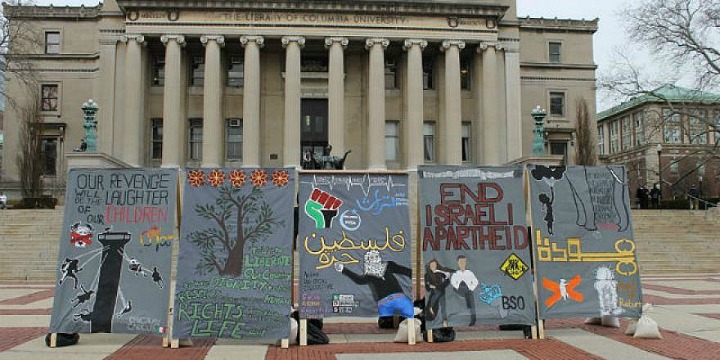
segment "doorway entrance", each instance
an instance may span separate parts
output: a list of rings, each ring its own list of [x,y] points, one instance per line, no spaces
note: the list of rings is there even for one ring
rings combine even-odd
[[[318,156],[322,156],[324,148],[328,145],[328,99],[301,99],[301,154],[305,154],[309,150]]]

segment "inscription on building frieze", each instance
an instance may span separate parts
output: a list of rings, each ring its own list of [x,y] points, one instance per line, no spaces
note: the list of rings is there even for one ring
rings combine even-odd
[[[225,13],[217,13],[216,18],[226,21],[232,21],[262,23],[298,23],[321,24],[328,24],[335,25],[339,24],[360,25],[401,25],[409,23],[409,19],[405,16],[393,15],[368,15],[358,14],[354,15],[342,14],[295,13],[244,12],[227,12]]]
[[[217,24],[250,24],[262,26],[287,25],[295,26],[362,27],[376,27],[413,28],[420,27],[428,29],[492,29],[496,26],[493,19],[478,17],[421,16],[400,14],[393,12],[377,14],[343,13],[296,12],[278,11],[211,11],[145,10],[130,10],[127,17],[130,22],[157,23],[172,21],[178,23],[197,23],[202,22],[208,25]]]

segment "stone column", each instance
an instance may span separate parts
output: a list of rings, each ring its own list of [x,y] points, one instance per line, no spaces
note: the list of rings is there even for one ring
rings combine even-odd
[[[220,35],[204,35],[200,37],[201,43],[206,47],[205,56],[204,90],[203,113],[203,144],[202,167],[221,167],[224,163],[224,154],[223,152],[225,140],[224,133],[225,124],[222,114],[222,94],[224,85],[222,82],[222,72],[221,49],[224,45],[224,36]]]
[[[143,67],[142,60],[142,51],[141,46],[145,44],[144,35],[133,35],[127,34],[123,40],[127,43],[125,67],[126,65],[125,79],[126,83],[125,88],[125,112],[123,140],[124,149],[122,158],[132,166],[138,167],[143,165],[144,134],[142,126],[145,118],[144,95],[145,86],[142,82],[142,71]]]
[[[380,38],[372,38],[366,40],[366,49],[369,50],[368,91],[368,131],[366,139],[368,164],[368,169],[373,170],[382,170],[386,169],[384,154],[384,147],[385,127],[385,70],[384,51],[389,44],[389,40]]]
[[[300,50],[305,45],[305,38],[297,36],[285,36],[281,39],[282,45],[286,50],[285,89],[284,143],[284,151],[283,162],[286,167],[293,167],[300,168],[300,156],[301,152],[300,145],[301,89],[301,67],[300,69],[301,54]]]
[[[404,41],[404,48],[407,52],[407,69],[406,74],[407,78],[406,103],[406,113],[407,118],[403,127],[405,129],[403,142],[406,155],[407,169],[411,171],[417,170],[417,166],[424,163],[423,150],[423,124],[424,120],[423,81],[423,74],[422,53],[427,44],[427,40],[415,39],[408,39]]]
[[[328,134],[329,142],[333,147],[333,151],[337,156],[342,156],[345,152],[344,129],[344,99],[345,95],[344,82],[344,50],[350,41],[345,37],[330,37],[325,39],[326,48],[329,48],[329,69],[328,92]]]
[[[182,75],[181,47],[185,45],[185,39],[183,35],[162,35],[161,42],[166,45],[165,60],[165,75],[163,105],[163,136],[162,167],[179,167],[184,166],[185,162],[187,135],[186,137],[187,120],[183,118],[181,107],[183,103],[182,98],[182,92],[184,89],[182,85]]]
[[[261,146],[260,135],[260,68],[260,50],[264,45],[264,38],[260,36],[241,36],[240,41],[244,49],[244,58],[243,113],[243,139],[242,158],[243,166],[248,167],[259,167],[261,163],[260,160]]]
[[[97,129],[98,134],[97,149],[98,152],[109,154],[116,157],[120,154],[113,153],[114,143],[114,128],[116,125],[115,108],[115,103],[117,87],[116,83],[117,75],[116,70],[118,65],[117,58],[117,45],[120,39],[118,36],[113,35],[100,38],[99,76],[97,80],[98,96],[96,102],[103,105],[99,110],[96,118],[98,122]],[[65,153],[60,153],[63,158]],[[123,120],[117,119],[118,123]]]
[[[445,52],[445,83],[443,89],[445,93],[444,99],[445,103],[444,107],[445,111],[444,121],[441,125],[440,136],[440,143],[444,149],[443,153],[446,157],[441,160],[443,164],[452,165],[460,165],[462,161],[461,140],[462,135],[461,130],[462,119],[461,118],[461,85],[460,62],[460,50],[464,48],[466,44],[462,41],[452,40],[446,40],[442,42],[440,49]]]
[[[505,60],[506,96],[506,110],[507,118],[506,131],[507,137],[506,141],[507,151],[507,158],[505,162],[521,158],[523,153],[522,146],[523,141],[521,105],[521,95],[519,42],[504,47]]]
[[[496,44],[483,42],[477,49],[477,53],[482,54],[483,72],[482,97],[483,109],[481,116],[482,134],[481,149],[478,149],[482,155],[484,165],[500,165],[499,153],[497,149],[499,142],[505,139],[499,139],[499,127],[500,125],[496,109],[497,105],[497,99],[496,92],[498,91],[497,78],[497,73]]]

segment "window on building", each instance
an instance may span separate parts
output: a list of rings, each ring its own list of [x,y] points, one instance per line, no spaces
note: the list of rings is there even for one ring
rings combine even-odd
[[[41,97],[42,95],[41,104],[41,111],[58,111],[59,90],[59,86],[56,84],[42,84],[41,87]]]
[[[636,146],[640,146],[645,144],[645,131],[644,112],[637,112],[633,114],[633,119],[635,134],[635,142]]]
[[[242,119],[238,118],[231,118],[226,120],[226,159],[234,161],[242,161],[243,133],[243,128]]]
[[[202,149],[203,127],[203,118],[189,118],[189,156],[190,160],[197,161],[202,160]]]
[[[60,52],[61,37],[59,31],[46,31],[45,34],[45,54],[59,54]]]
[[[680,114],[674,113],[670,108],[663,108],[664,132],[663,130],[664,138],[664,143],[681,143]]]
[[[151,121],[151,159],[156,160],[162,160],[162,152],[163,130],[163,118],[152,118]]]
[[[610,123],[609,135],[610,141],[610,154],[613,154],[619,152],[618,139],[619,125],[619,121],[615,120]]]
[[[466,58],[467,57],[462,57],[460,63],[461,87],[462,90],[471,90],[471,69],[470,65],[471,63],[470,59]]]
[[[204,66],[205,68],[204,60],[204,56],[198,55],[192,57],[191,78],[189,83],[193,86],[204,86]]]
[[[632,141],[632,134],[631,123],[630,118],[626,116],[621,119],[621,127],[622,135],[621,148],[623,152],[631,148],[633,144]]]
[[[301,72],[328,72],[328,57],[319,55],[308,55],[306,56],[302,56],[301,61]]]
[[[227,85],[231,87],[244,87],[244,62],[242,56],[231,56],[228,62]]]
[[[561,92],[550,92],[550,115],[557,117],[565,117],[565,93]]]
[[[399,122],[395,121],[387,121],[385,124],[385,161],[399,161],[400,147]]]
[[[423,57],[423,90],[431,90],[435,88],[434,85],[434,57]]]
[[[153,75],[152,82],[153,86],[164,86],[165,70],[165,60],[164,56],[158,55],[154,57],[153,66]]]
[[[691,116],[690,116],[688,124],[689,136],[689,142],[692,144],[707,144],[707,133],[704,121],[703,120],[705,117],[705,111],[702,109],[692,109],[690,112]]]
[[[41,144],[41,156],[44,170],[43,175],[57,175],[57,153],[58,139],[53,137],[54,138],[43,138]]]
[[[395,59],[391,59],[385,58],[385,89],[398,89],[397,78],[397,67]]]
[[[549,45],[549,62],[552,63],[560,63],[561,61],[561,43],[559,42],[550,42]]]
[[[471,124],[467,122],[463,122],[461,130],[461,144],[462,158],[462,162],[471,162],[471,149],[470,145],[471,131]]]
[[[597,127],[598,137],[598,154],[603,155],[605,154],[604,149],[605,138],[604,133],[604,126],[601,125]]]
[[[567,142],[563,141],[551,141],[549,145],[550,145],[550,151],[551,155],[562,155],[564,163],[567,164]]]
[[[423,125],[423,143],[424,159],[426,163],[431,163],[436,161],[435,146],[435,122],[425,122]]]

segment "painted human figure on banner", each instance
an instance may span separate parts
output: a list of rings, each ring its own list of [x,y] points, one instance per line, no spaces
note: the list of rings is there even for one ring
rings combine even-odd
[[[378,313],[380,317],[392,316],[398,313],[405,318],[414,318],[414,308],[412,300],[405,294],[397,278],[398,274],[411,279],[412,274],[411,269],[407,267],[399,265],[393,261],[383,262],[378,250],[371,250],[365,253],[364,260],[364,273],[360,275],[348,269],[341,263],[336,263],[334,266],[336,270],[347,276],[350,280],[359,285],[368,285],[372,292],[374,298],[377,303]]]
[[[433,320],[438,316],[447,327],[447,302],[445,297],[446,289],[450,283],[450,279],[454,270],[440,265],[437,259],[431,259],[426,266],[424,278],[427,301],[427,306],[425,314],[427,320]]]
[[[456,293],[465,300],[465,304],[470,312],[470,321],[469,326],[474,326],[476,321],[475,300],[474,292],[478,285],[478,280],[474,273],[467,269],[467,257],[464,255],[459,255],[457,259],[458,269],[451,276],[450,281]]]

